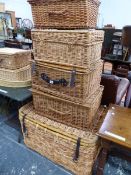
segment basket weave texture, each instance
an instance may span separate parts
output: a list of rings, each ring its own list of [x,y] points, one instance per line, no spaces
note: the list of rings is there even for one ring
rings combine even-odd
[[[92,166],[94,162],[94,160],[97,155],[99,145],[98,138],[95,133],[98,131],[98,124],[97,122],[93,130],[95,132],[85,131],[79,130],[75,128],[69,127],[65,125],[36,114],[32,104],[27,104],[27,105],[21,108],[19,112],[19,116],[21,123],[23,133],[24,137],[24,141],[27,146],[38,152],[44,156],[61,165],[73,172],[77,175],[91,175]],[[78,157],[75,157],[76,153],[76,146],[78,138],[81,138]]]
[[[30,87],[32,84],[31,80],[23,81],[11,81],[7,80],[9,81],[1,79],[0,80],[0,86],[9,87],[17,88],[24,87]]]
[[[1,68],[0,69],[0,79],[3,80],[11,82],[11,81],[13,82],[18,81],[16,82],[21,81],[19,82],[23,81],[27,81],[31,80],[31,66],[29,65],[27,66],[26,66],[22,68],[14,70],[7,69]]]
[[[84,104],[80,104],[75,102],[67,101],[69,100],[64,100],[61,98],[57,98],[59,97],[52,96],[46,93],[41,92],[35,89],[32,90],[33,96],[33,101],[34,107],[37,113],[53,120],[58,122],[63,123],[69,126],[79,128],[85,130],[90,128],[91,124],[92,121],[100,105],[103,89],[103,87],[101,87],[89,98],[88,98],[86,103]]]
[[[102,61],[100,60],[91,66],[93,70],[82,69],[76,68],[72,66],[65,66],[52,64],[45,62],[36,62],[35,70],[32,77],[32,87],[38,90],[57,96],[64,99],[67,99],[74,102],[84,103],[87,102],[87,98],[93,94],[100,87],[100,83],[102,70]],[[62,84],[55,84],[54,80],[59,81],[64,80],[68,83],[66,85]],[[47,77],[48,79],[50,81],[47,81]],[[43,75],[43,80],[42,78]]]
[[[83,67],[90,69],[91,64],[101,58],[101,51],[104,34],[104,32],[103,31],[95,30],[35,30],[33,31],[32,32],[33,48],[34,56],[35,60],[39,60],[48,61],[54,63],[58,63],[66,65],[70,65],[74,66]]]
[[[28,1],[31,5],[32,9],[32,13],[35,26],[35,28],[42,28],[42,29],[46,28],[66,29],[73,29],[80,28],[78,29],[85,28],[95,28],[97,23],[97,20],[99,5],[100,4],[98,0],[28,0]]]
[[[29,63],[31,59],[31,52],[26,50],[11,48],[0,48],[0,68],[2,68],[14,70],[24,67],[28,65],[29,65]]]

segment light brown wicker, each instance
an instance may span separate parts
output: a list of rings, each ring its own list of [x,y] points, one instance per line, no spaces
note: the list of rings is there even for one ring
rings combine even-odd
[[[3,80],[13,82],[18,81],[16,82],[21,81],[27,81],[31,80],[31,66],[29,65],[27,66],[26,66],[22,68],[14,70],[4,69],[5,68],[0,68],[0,79]]]
[[[32,104],[27,104],[27,105],[21,108],[19,112],[19,116],[21,123],[23,133],[24,137],[24,141],[27,146],[45,156],[55,162],[63,166],[73,172],[77,175],[91,175],[92,166],[94,162],[95,157],[97,156],[99,145],[98,137],[96,135],[97,130],[98,132],[99,124],[97,123],[96,122],[93,132],[79,130],[54,121],[44,117],[36,114]],[[96,117],[96,121],[100,121],[100,115],[99,113]],[[79,147],[79,143],[80,141],[80,145]]]
[[[7,80],[9,81],[0,79],[0,86],[9,87],[17,88],[24,87],[28,87],[32,85],[32,84],[31,80],[23,81],[11,81]]]
[[[92,65],[93,70],[91,72],[91,70],[76,68],[72,66],[65,66],[53,64],[42,62],[36,62],[36,68],[34,74],[33,72],[32,81],[32,87],[38,90],[57,96],[61,98],[67,99],[71,101],[82,103],[85,103],[87,99],[90,96],[100,87],[100,83],[102,70],[102,62],[100,59],[99,61]]]
[[[32,13],[35,26],[35,28],[47,28],[66,29],[73,29],[80,28],[78,29],[85,28],[95,28],[97,23],[98,10],[99,8],[100,2],[97,0],[28,0],[28,1],[31,5],[32,9]]]
[[[71,65],[81,67],[85,67],[89,69],[90,69],[91,64],[101,58],[101,51],[104,34],[104,32],[103,31],[95,30],[33,30],[32,33],[34,59],[39,60],[49,61],[54,63],[58,63],[66,65]]]
[[[33,101],[34,107],[37,113],[53,120],[56,121],[66,124],[66,125],[82,129],[84,130],[89,129],[94,116],[100,105],[103,89],[103,87],[101,87],[84,103],[86,104],[81,104],[69,101],[64,99],[49,95],[50,94],[40,92],[40,91],[34,89],[32,90],[33,96]]]
[[[29,65],[31,58],[31,51],[27,50],[18,49],[12,48],[0,48],[0,68],[11,69],[13,70],[21,68],[26,66]]]

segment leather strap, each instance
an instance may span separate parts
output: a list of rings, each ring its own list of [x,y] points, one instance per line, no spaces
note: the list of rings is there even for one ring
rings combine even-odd
[[[77,162],[79,157],[79,152],[80,146],[81,138],[78,138],[77,142],[76,147],[75,153],[73,159],[74,162]]]

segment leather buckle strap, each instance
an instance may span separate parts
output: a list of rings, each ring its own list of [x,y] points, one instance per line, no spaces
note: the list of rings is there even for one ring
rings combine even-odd
[[[78,138],[76,146],[75,155],[74,153],[73,161],[76,162],[78,161],[79,155],[80,146],[81,138]]]

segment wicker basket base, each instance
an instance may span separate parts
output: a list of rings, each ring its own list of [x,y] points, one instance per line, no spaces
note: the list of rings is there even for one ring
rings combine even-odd
[[[27,146],[45,156],[56,163],[60,164],[74,173],[78,175],[91,175],[92,166],[94,162],[94,160],[97,155],[99,149],[99,145],[98,138],[95,133],[91,132],[87,132],[70,127],[66,126],[66,125],[55,122],[44,117],[36,114],[33,108],[32,104],[28,104],[20,109],[19,114],[20,122],[21,120],[22,129],[24,136],[24,141]],[[98,125],[96,124],[97,126],[95,132],[98,131]],[[80,141],[80,147],[78,148],[78,145]],[[77,147],[79,151],[79,153],[76,151]],[[78,157],[75,155],[78,153]],[[96,116],[99,118],[100,115]]]
[[[27,87],[31,86],[32,82],[31,84],[31,80],[25,81],[8,81],[0,79],[0,86],[11,87],[17,88],[18,86],[18,88],[23,87]]]

